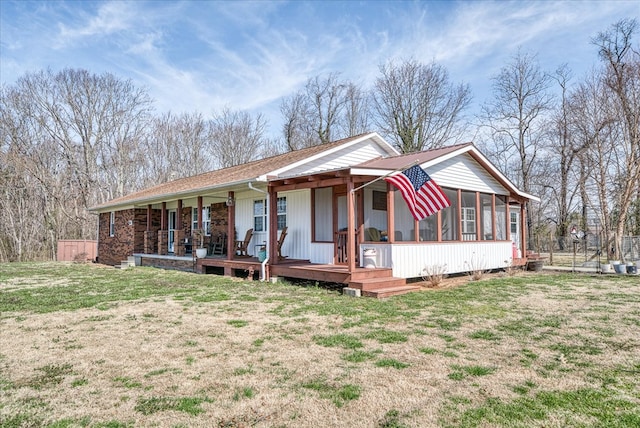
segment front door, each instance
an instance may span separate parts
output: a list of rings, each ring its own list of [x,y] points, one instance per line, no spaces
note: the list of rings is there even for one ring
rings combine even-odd
[[[522,257],[521,252],[521,246],[520,223],[520,207],[510,208],[510,237],[511,241],[515,243],[518,251],[518,257]]]
[[[168,249],[169,253],[174,253],[175,231],[177,224],[177,215],[176,210],[169,210],[168,215]]]

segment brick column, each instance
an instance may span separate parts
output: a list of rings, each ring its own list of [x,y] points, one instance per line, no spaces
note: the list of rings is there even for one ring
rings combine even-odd
[[[148,230],[144,232],[144,253],[147,254],[155,254],[156,252],[156,246],[158,242],[155,231]]]
[[[167,255],[168,253],[168,230],[159,230],[158,233],[158,254],[161,255]]]
[[[177,256],[184,256],[185,254],[185,244],[184,237],[185,239],[185,234],[184,230],[180,229],[174,231],[174,255]]]

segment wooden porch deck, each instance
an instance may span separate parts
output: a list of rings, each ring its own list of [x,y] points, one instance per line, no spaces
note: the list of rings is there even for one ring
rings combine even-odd
[[[281,277],[343,284],[347,287],[357,290],[364,296],[380,298],[420,290],[419,286],[407,285],[405,278],[397,278],[392,276],[392,268],[357,268],[350,274],[347,265],[313,264],[306,260],[286,259],[274,265],[267,265],[268,277]],[[261,265],[257,258],[252,257],[238,258],[229,261],[225,258],[209,256],[203,259],[197,259],[196,269],[197,273],[207,273],[217,268],[223,270],[224,275],[233,276],[236,270],[247,271],[251,280],[253,274],[260,271]]]

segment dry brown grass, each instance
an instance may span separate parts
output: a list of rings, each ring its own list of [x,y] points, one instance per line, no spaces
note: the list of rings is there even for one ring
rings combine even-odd
[[[260,295],[256,301],[233,300],[202,303],[168,297],[114,303],[107,309],[87,309],[46,313],[3,313],[0,319],[0,380],[7,384],[0,399],[0,417],[18,414],[26,409],[46,421],[89,419],[93,422],[119,421],[145,427],[277,426],[380,427],[388,411],[397,410],[404,426],[435,427],[452,422],[445,410],[453,398],[462,397],[472,406],[490,399],[514,400],[520,396],[513,388],[531,382],[537,390],[573,390],[592,386],[593,366],[605,371],[622,364],[640,363],[637,304],[624,304],[623,293],[633,302],[639,300],[640,288],[609,280],[588,282],[582,280],[557,286],[535,283],[526,291],[509,290],[513,298],[467,303],[458,310],[465,313],[452,328],[437,323],[439,319],[456,319],[456,313],[424,308],[413,318],[397,318],[345,328],[346,317],[340,313],[323,315],[310,311],[296,313],[297,304],[286,301],[280,291]],[[161,411],[147,415],[136,410],[136,403],[147,397],[207,397],[198,416],[178,411]],[[314,337],[344,333],[361,338],[362,350],[374,353],[375,357],[355,364],[342,358],[352,350],[318,345]],[[303,384],[322,379],[331,387],[358,385],[362,395],[340,404]],[[72,374],[64,376],[59,385],[32,386],[42,367],[72,365]],[[491,375],[451,379],[455,366],[480,366],[495,369]],[[365,336],[374,329],[404,333],[408,340],[387,344]],[[421,293],[424,298],[463,286],[484,287],[483,283],[453,278],[440,284],[446,290]],[[553,344],[565,347],[591,345],[600,352],[567,354]],[[376,359],[391,358],[410,365],[405,369],[375,366]],[[480,329],[496,333],[498,340],[482,340],[470,337]],[[520,332],[503,327],[529,319],[531,331]],[[25,280],[4,283],[2,288],[35,287]],[[524,362],[523,348],[537,356]],[[291,309],[291,315],[283,316],[282,306]],[[251,398],[240,394],[250,387]],[[335,294],[330,299],[349,299]],[[638,395],[630,397],[640,406]]]

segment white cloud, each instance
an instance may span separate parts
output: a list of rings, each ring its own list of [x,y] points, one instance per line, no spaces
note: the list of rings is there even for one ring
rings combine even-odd
[[[111,35],[129,29],[139,18],[135,8],[135,2],[116,1],[113,1],[102,4],[98,9],[96,15],[91,15],[80,10],[81,15],[78,23],[59,23],[59,33],[56,43],[57,47],[61,48],[83,39],[98,38]]]

